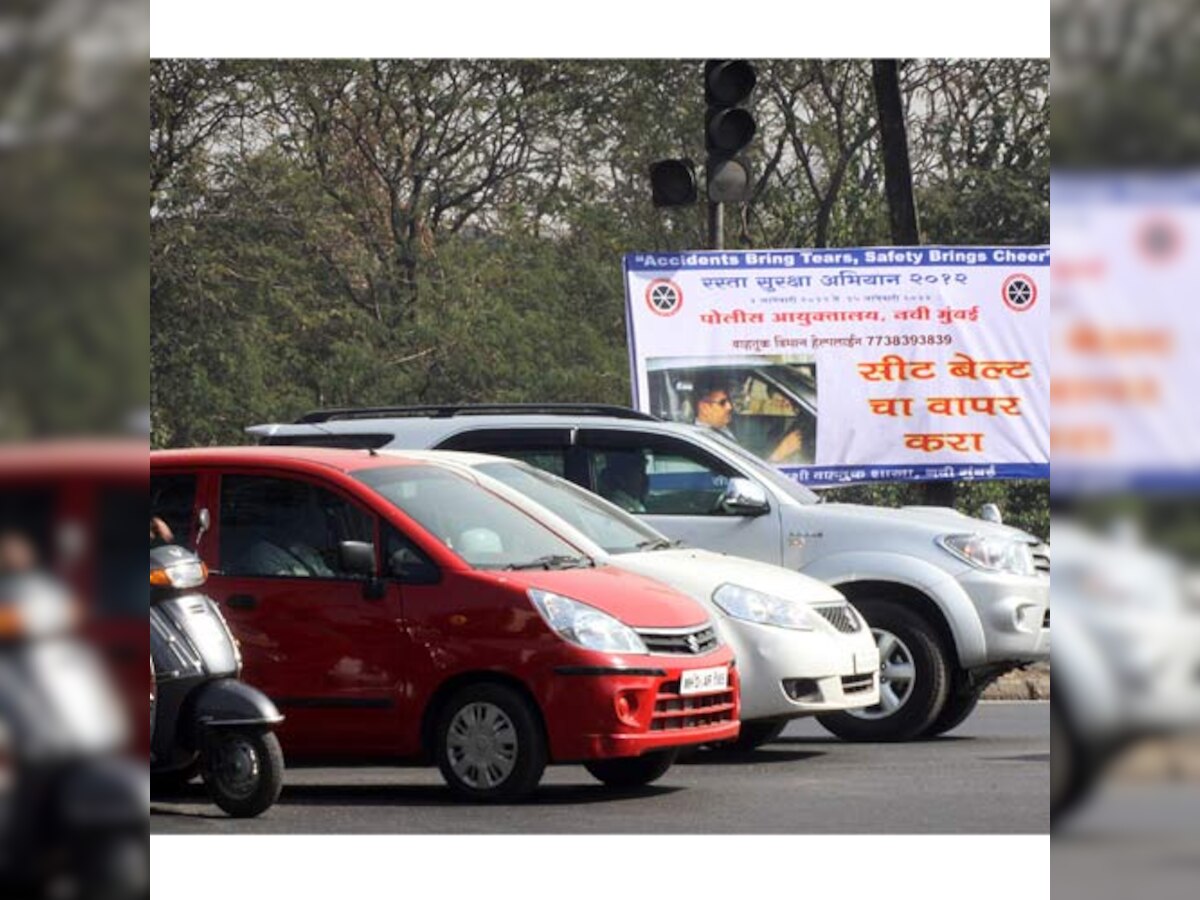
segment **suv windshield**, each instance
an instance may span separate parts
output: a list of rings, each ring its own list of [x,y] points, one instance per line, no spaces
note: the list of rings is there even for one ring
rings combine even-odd
[[[593,564],[590,559],[544,526],[512,505],[468,478],[437,467],[422,465],[408,465],[368,469],[353,473],[356,479],[371,488],[418,523],[474,568],[485,569],[530,568],[565,568]]]
[[[556,514],[612,554],[630,553],[673,546],[673,541],[633,517],[569,482],[522,463],[498,461],[477,466],[479,471],[500,481]]]
[[[821,499],[818,494],[787,477],[752,453],[731,440],[726,440],[714,435],[711,430],[697,426],[692,426],[693,431],[702,435],[704,439],[715,443],[738,458],[744,465],[753,470],[754,476],[772,484],[799,502],[807,505],[820,503]]]

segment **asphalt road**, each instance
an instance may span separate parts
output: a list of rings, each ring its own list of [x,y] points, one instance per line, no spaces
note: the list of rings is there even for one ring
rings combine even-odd
[[[1057,828],[1053,838],[1052,894],[1058,900],[1125,900],[1130,897],[1179,898],[1196,898],[1200,867],[1200,836],[1195,825],[1200,819],[1200,784],[1165,781],[1145,783],[1110,781],[1099,786],[1089,801]]]
[[[614,792],[593,780],[578,766],[550,768],[531,802],[503,807],[465,805],[453,800],[435,769],[344,768],[290,769],[280,803],[259,819],[239,822],[225,817],[207,801],[199,784],[171,797],[154,797],[150,831],[155,834],[348,833],[543,833],[1048,833],[1049,707],[1047,703],[985,703],[955,732],[934,741],[888,745],[847,744],[831,736],[812,720],[795,721],[780,739],[735,763],[704,751],[675,766],[658,784],[632,792]]]

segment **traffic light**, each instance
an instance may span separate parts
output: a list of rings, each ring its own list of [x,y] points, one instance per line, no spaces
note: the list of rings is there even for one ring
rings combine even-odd
[[[756,85],[757,77],[754,67],[746,60],[710,60],[705,63],[704,74],[706,109],[705,119],[706,179],[708,200],[712,203],[745,201],[750,196],[751,174],[747,159],[742,154],[755,134],[756,124],[752,114],[744,106]]]
[[[657,207],[668,207],[689,205],[697,201],[698,191],[695,165],[689,158],[661,160],[652,164],[650,168],[650,176],[652,191],[652,202]]]

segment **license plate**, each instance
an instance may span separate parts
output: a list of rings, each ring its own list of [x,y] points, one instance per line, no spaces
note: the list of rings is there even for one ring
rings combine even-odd
[[[681,676],[680,687],[680,694],[684,696],[721,691],[726,689],[728,685],[728,667],[716,667],[712,668],[684,671]]]

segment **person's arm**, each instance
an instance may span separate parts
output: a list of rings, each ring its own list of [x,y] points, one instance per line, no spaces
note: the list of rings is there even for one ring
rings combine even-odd
[[[793,430],[784,436],[768,457],[768,461],[774,463],[783,462],[799,454],[803,445],[801,434],[797,430]]]

